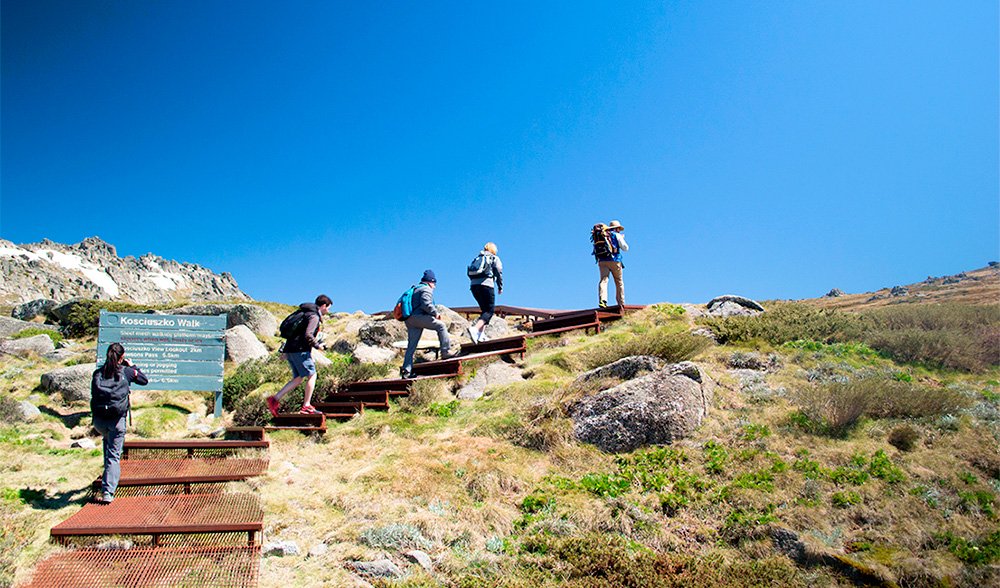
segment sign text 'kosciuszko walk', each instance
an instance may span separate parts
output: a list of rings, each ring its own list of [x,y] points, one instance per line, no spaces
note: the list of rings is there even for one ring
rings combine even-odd
[[[164,390],[216,391],[217,395],[217,410],[221,396],[225,350],[226,315],[212,316],[142,314],[102,311],[100,317],[97,356],[98,365],[103,362],[108,345],[117,341],[125,347],[125,356],[138,365],[150,381],[143,389]]]

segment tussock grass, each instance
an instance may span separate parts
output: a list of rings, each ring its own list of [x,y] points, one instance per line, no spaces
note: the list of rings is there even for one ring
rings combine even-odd
[[[621,333],[612,336],[582,353],[581,361],[585,369],[593,369],[613,362],[624,357],[639,355],[650,355],[664,359],[669,362],[677,362],[690,359],[709,347],[711,343],[707,338],[695,336],[685,333],[677,333],[668,328],[659,327],[643,333],[630,335]]]
[[[755,316],[713,317],[701,317],[697,322],[713,331],[720,343],[741,343],[756,340],[766,341],[774,345],[797,340],[809,340],[828,343],[857,340],[864,331],[864,321],[856,315],[830,309],[822,309],[799,303],[778,303],[765,312]]]

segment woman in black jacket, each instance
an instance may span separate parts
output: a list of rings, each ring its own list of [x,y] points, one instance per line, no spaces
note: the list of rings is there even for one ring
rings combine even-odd
[[[129,359],[125,358],[125,350],[120,343],[115,342],[108,345],[105,363],[93,373],[91,389],[91,405],[93,425],[103,436],[104,471],[101,480],[101,493],[97,501],[104,504],[112,502],[120,477],[120,460],[123,448],[127,416],[130,409],[129,395],[131,383],[146,385],[149,379]]]

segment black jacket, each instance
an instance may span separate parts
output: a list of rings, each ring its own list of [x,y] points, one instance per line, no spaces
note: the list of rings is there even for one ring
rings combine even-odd
[[[322,319],[317,305],[313,303],[302,303],[298,308],[307,314],[307,323],[304,329],[287,340],[282,349],[284,353],[309,352],[314,348],[319,348],[319,343],[316,338],[322,324]]]

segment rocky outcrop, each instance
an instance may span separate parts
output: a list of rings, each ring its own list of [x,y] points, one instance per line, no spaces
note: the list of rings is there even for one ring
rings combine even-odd
[[[362,363],[386,363],[394,360],[397,352],[393,349],[389,349],[358,343],[351,352],[356,360]]]
[[[96,237],[90,237],[74,245],[66,245],[45,240],[39,243],[19,245],[0,239],[0,301],[7,303],[20,303],[37,299],[67,300],[76,297],[107,300],[129,300],[143,304],[166,303],[181,300],[251,299],[239,287],[231,275],[225,272],[218,274],[198,265],[167,260],[150,253],[137,258],[132,256],[118,257],[115,247]]]
[[[407,334],[405,323],[390,317],[375,317],[371,320],[365,323],[358,331],[358,337],[361,342],[367,345],[378,347],[391,347],[392,343],[402,340],[406,340]]]
[[[524,379],[521,370],[502,361],[497,361],[477,370],[476,375],[458,391],[457,398],[462,399],[473,400],[482,397],[487,389],[491,387],[508,385]]]
[[[369,561],[365,562],[361,561],[355,561],[347,562],[347,566],[356,573],[362,576],[372,578],[397,578],[402,576],[402,572],[396,564],[388,559],[380,559],[382,560]]]
[[[750,316],[758,314],[765,310],[760,304],[755,301],[745,297],[733,295],[724,295],[712,299],[707,305],[707,314],[711,316],[725,317],[732,316]]]
[[[663,367],[666,362],[659,358],[652,356],[630,356],[586,372],[576,378],[577,383],[596,379],[607,378],[615,378],[623,380],[630,380],[644,373],[654,371]]]
[[[9,337],[28,328],[37,328],[49,330],[57,332],[59,327],[52,325],[48,325],[20,320],[14,318],[4,317],[0,316],[0,339]]]
[[[252,359],[267,357],[269,353],[267,348],[261,343],[250,329],[245,325],[238,325],[225,331],[226,355],[226,359],[237,364],[241,364]]]
[[[255,334],[263,336],[274,336],[278,328],[278,321],[271,313],[262,307],[250,304],[204,304],[200,305],[190,305],[170,310],[169,314],[186,315],[216,316],[223,314],[227,315],[227,329],[231,329],[237,326],[244,325]]]
[[[484,334],[488,340],[502,338],[512,334],[512,330],[506,320],[498,316],[494,316],[484,330]],[[477,317],[474,317],[470,324],[475,321]]]
[[[70,403],[90,400],[90,389],[91,377],[96,368],[96,363],[87,363],[56,369],[41,376],[41,385],[43,389],[51,393],[59,393],[65,402]]]
[[[11,339],[0,342],[0,353],[4,353],[21,357],[25,357],[32,354],[42,355],[54,352],[55,347],[51,339],[48,335],[42,334],[19,339]]]
[[[841,289],[837,288],[833,288],[824,296],[827,297],[840,297],[845,295],[845,294]]]
[[[11,315],[13,318],[25,321],[30,321],[35,318],[40,316],[44,317],[48,311],[58,303],[54,300],[42,298],[37,299],[18,305],[12,310]]]
[[[655,372],[623,383],[617,386],[579,400],[569,410],[573,423],[573,433],[579,441],[593,444],[607,452],[627,452],[648,445],[669,443],[688,436],[698,427],[706,415],[713,396],[714,383],[706,372],[691,362],[668,365]]]
[[[439,304],[435,306],[441,316],[441,320],[447,325],[449,334],[455,339],[463,336],[467,336],[467,332],[470,322],[460,315],[449,308]]]

